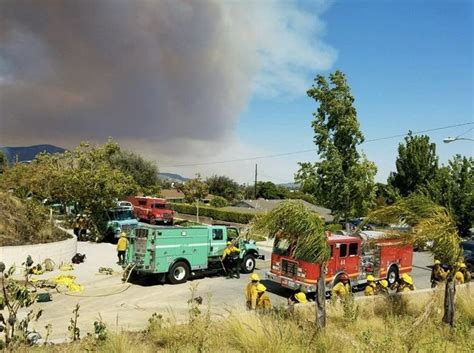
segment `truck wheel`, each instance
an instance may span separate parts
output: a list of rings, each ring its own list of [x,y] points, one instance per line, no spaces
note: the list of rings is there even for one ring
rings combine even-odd
[[[387,280],[389,284],[389,286],[391,286],[396,282],[397,282],[399,278],[398,269],[396,266],[391,266],[388,272],[387,276]]]
[[[245,273],[250,273],[254,271],[256,263],[256,261],[253,255],[252,255],[249,254],[245,255],[242,261],[242,266],[241,264],[242,272]]]
[[[176,262],[171,268],[168,274],[168,278],[171,283],[173,284],[177,284],[184,283],[186,282],[189,275],[189,268],[187,264],[183,262]]]
[[[110,228],[106,230],[105,237],[105,241],[107,242],[111,242],[109,243],[114,244],[115,240],[114,232]]]

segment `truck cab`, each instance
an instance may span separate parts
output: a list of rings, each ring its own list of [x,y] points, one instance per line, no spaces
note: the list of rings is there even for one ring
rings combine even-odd
[[[166,277],[173,284],[186,282],[188,278],[199,273],[217,273],[223,270],[221,259],[227,242],[234,240],[241,250],[240,256],[242,261],[242,272],[247,273],[254,272],[256,258],[263,258],[259,254],[255,242],[241,239],[237,228],[230,228],[223,226],[164,227],[145,224],[141,224],[129,234],[129,245],[126,255],[126,266],[131,266],[136,273],[156,274],[164,281]]]
[[[120,236],[120,233],[123,232],[130,234],[134,228],[138,227],[138,222],[130,208],[126,207],[115,207],[107,211],[107,219],[106,234],[105,236],[107,240],[112,242],[116,242]]]
[[[166,199],[153,197],[132,197],[127,199],[133,206],[133,211],[136,218],[142,221],[145,221],[151,224],[156,224],[173,225],[173,216],[174,212],[170,208],[168,201]]]

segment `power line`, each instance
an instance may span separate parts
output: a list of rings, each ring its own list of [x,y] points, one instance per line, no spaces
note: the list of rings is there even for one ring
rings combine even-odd
[[[227,160],[206,162],[185,164],[169,165],[162,166],[159,168],[174,168],[181,167],[200,166],[220,164],[235,162],[249,161],[263,159],[279,157],[300,154],[311,152],[316,152],[316,147],[311,149],[294,151],[282,153],[251,157],[234,159]],[[463,123],[435,128],[423,130],[416,131],[412,131],[413,134],[417,134],[436,131],[442,130],[474,124],[474,122],[470,122],[466,123]],[[407,136],[407,133],[403,134],[400,134],[365,140],[364,143],[372,142],[390,139]]]
[[[465,132],[457,136],[456,138],[458,138],[465,135],[471,131],[474,130],[474,126],[473,128],[471,128]]]

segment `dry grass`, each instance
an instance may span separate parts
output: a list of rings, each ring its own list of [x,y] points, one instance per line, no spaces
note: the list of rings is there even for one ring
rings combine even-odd
[[[220,320],[211,320],[208,310],[200,306],[198,311],[194,311],[195,307],[190,308],[190,318],[188,324],[177,324],[172,320],[166,321],[157,316],[150,322],[147,330],[140,333],[111,333],[103,343],[90,338],[74,344],[37,348],[32,351],[39,352],[81,352],[85,351],[106,352],[135,352],[139,353],[156,352],[237,352],[279,353],[330,352],[348,351],[353,352],[370,352],[374,351],[387,352],[474,352],[473,338],[474,334],[474,303],[468,292],[459,290],[456,298],[457,314],[456,326],[453,328],[441,323],[442,311],[442,289],[429,298],[410,300],[400,297],[372,302],[357,302],[344,306],[339,303],[329,303],[327,326],[325,332],[316,332],[314,324],[314,308],[310,306],[291,314],[282,311],[264,314],[257,314],[249,312],[232,312],[227,318]],[[17,348],[15,352],[23,352]]]
[[[21,200],[7,192],[0,192],[0,246],[9,246],[45,243],[62,240],[69,238],[68,234],[56,228],[52,222],[48,219],[48,210],[41,204],[32,200]]]

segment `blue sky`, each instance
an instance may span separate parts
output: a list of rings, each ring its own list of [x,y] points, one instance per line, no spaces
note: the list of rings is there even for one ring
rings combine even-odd
[[[329,70],[304,73],[308,89],[317,73],[326,74],[340,68],[346,74],[353,93],[361,127],[366,139],[370,139],[451,125],[458,123],[473,122],[473,6],[471,1],[464,0],[444,1],[335,1],[319,18],[326,24],[322,39],[337,51],[337,58]],[[243,144],[258,146],[270,154],[309,149],[314,146],[312,142],[313,133],[310,124],[316,106],[303,91],[290,97],[283,95],[271,97],[253,96],[238,122],[237,133]],[[290,181],[297,168],[296,161],[314,161],[317,157],[315,153],[305,153],[297,155],[256,161],[261,167],[260,178],[277,182]],[[379,168],[377,180],[384,182],[390,171],[394,170],[398,144],[403,138],[367,143],[360,147]],[[455,136],[465,132],[474,126],[472,125],[427,133],[436,144],[440,161],[444,163],[456,153],[473,156],[474,143],[466,140],[444,145],[441,140],[447,136]],[[315,11],[311,2],[300,2],[299,6],[309,12]],[[474,132],[470,131],[464,136],[474,138]]]

